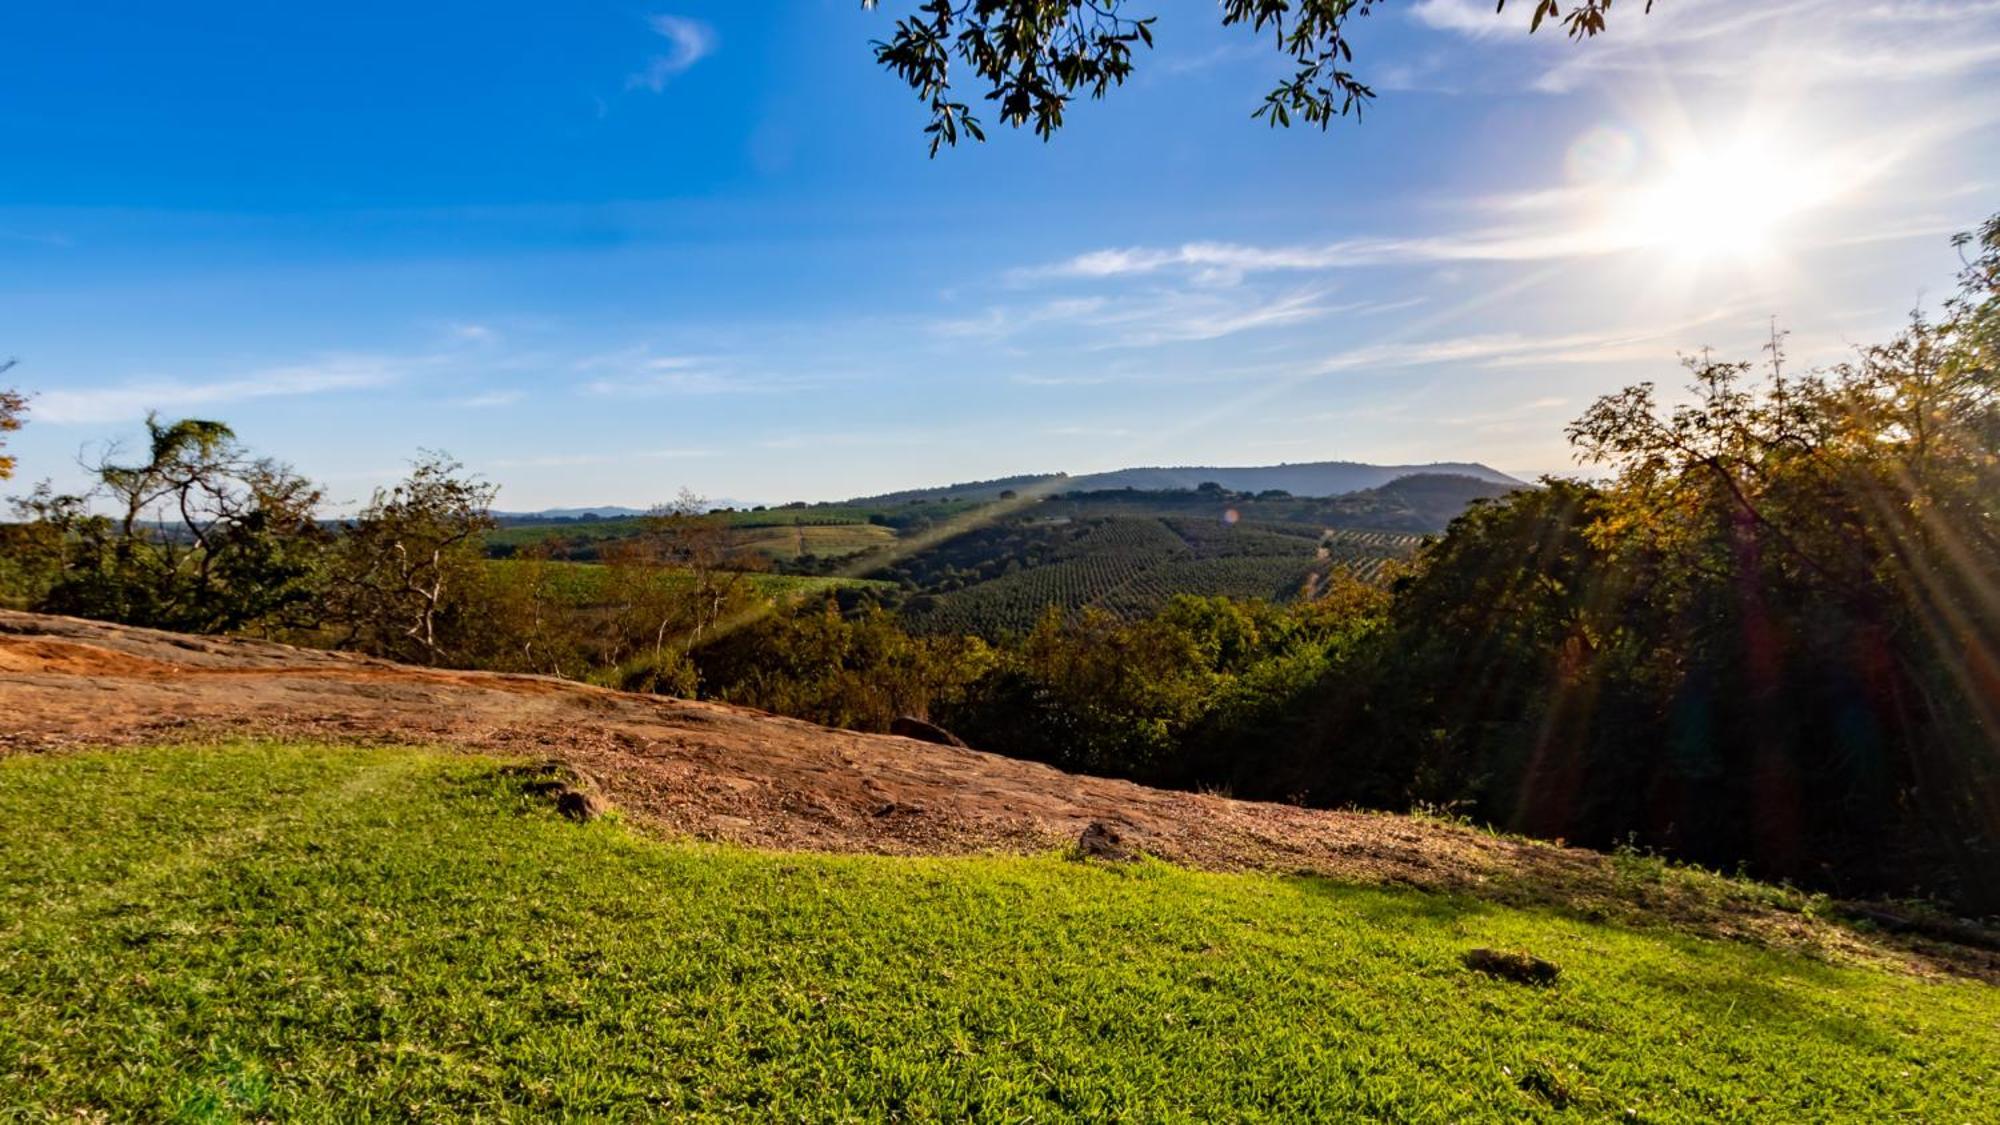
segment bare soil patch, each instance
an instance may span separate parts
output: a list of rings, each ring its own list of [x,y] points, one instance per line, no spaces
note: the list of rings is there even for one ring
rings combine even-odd
[[[1873,933],[1800,911],[1805,902],[1742,890],[1720,880],[1662,879],[1640,884],[1600,853],[1493,835],[1455,824],[1385,814],[1309,809],[1147,788],[966,749],[889,736],[840,731],[726,705],[617,692],[544,677],[436,670],[251,640],[185,636],[74,619],[0,611],[0,754],[254,735],[456,747],[562,764],[641,826],[662,833],[766,848],[897,854],[1040,852],[1073,847],[1086,827],[1100,824],[1126,845],[1175,863],[1216,870],[1260,869],[1370,883],[1391,883],[1776,944],[1837,958],[1890,962],[1914,971],[1969,973],[2000,981],[2000,955],[1911,934]]]

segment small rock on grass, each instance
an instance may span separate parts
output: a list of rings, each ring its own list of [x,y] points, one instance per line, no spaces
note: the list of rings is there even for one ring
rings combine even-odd
[[[1539,986],[1553,985],[1561,974],[1561,968],[1553,963],[1528,954],[1480,948],[1471,950],[1464,955],[1463,961],[1467,968],[1498,978]]]
[[[1101,822],[1092,821],[1081,833],[1076,843],[1079,857],[1121,862],[1137,860],[1137,853],[1117,830]]]
[[[588,822],[595,819],[605,811],[604,802],[593,794],[579,789],[565,787],[556,793],[556,810],[562,815],[579,823]]]

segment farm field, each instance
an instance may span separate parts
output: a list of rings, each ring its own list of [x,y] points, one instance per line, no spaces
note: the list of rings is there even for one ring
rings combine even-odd
[[[758,511],[732,510],[716,514],[737,532],[736,541],[775,558],[796,556],[800,529],[807,535],[808,550],[816,554],[847,554],[877,546],[895,538],[899,528],[931,526],[982,506],[978,501],[932,500],[888,506],[829,504]],[[508,557],[534,547],[549,548],[572,559],[593,560],[600,545],[637,535],[643,527],[642,517],[624,517],[596,520],[510,521],[487,532],[484,538],[489,554]]]
[[[412,749],[242,742],[0,758],[0,958],[0,1105],[19,1118],[222,1120],[400,1118],[1055,1119],[1742,1120],[1979,1120],[1996,1099],[2000,992],[1977,982],[1833,965],[1772,949],[1439,894],[1271,874],[1203,874],[1152,861],[1125,866],[1042,858],[835,857],[656,841],[614,818],[572,825],[496,759]],[[1555,987],[1531,987],[1468,972],[1460,958],[1476,946],[1531,950],[1565,967]]]
[[[484,564],[495,576],[519,575],[531,568],[540,567],[549,582],[570,604],[585,606],[600,604],[605,600],[604,588],[611,575],[611,568],[602,564],[578,562],[536,562],[514,559],[487,559]],[[781,600],[846,588],[878,588],[886,584],[863,579],[836,577],[802,576],[752,572],[742,574],[740,579],[761,596]],[[691,580],[683,573],[662,569],[657,576],[659,581],[669,586],[686,583]]]
[[[807,554],[823,557],[843,557],[890,545],[897,539],[894,531],[886,526],[864,523],[851,524],[778,526],[746,528],[737,532],[733,542],[736,549],[755,552],[773,560],[791,559]]]
[[[1178,517],[1116,516],[1084,521],[1044,521],[981,529],[909,561],[899,569],[931,594],[907,602],[904,612],[915,628],[936,632],[973,632],[991,637],[1030,629],[1051,605],[1073,614],[1092,607],[1130,618],[1156,611],[1177,594],[1291,600],[1339,568],[1367,581],[1378,580],[1387,564],[1410,557],[1421,540],[1417,536],[1391,532],[1331,530],[1295,524],[1259,524]]]

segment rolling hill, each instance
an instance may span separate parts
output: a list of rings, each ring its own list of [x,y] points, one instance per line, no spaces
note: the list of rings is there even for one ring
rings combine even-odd
[[[1209,481],[1233,492],[1256,493],[1278,489],[1302,497],[1329,497],[1379,488],[1403,477],[1422,474],[1470,477],[1509,488],[1523,487],[1524,482],[1477,463],[1442,463],[1395,466],[1335,461],[1242,467],[1192,466],[1131,468],[1070,478],[1063,484],[1066,491],[1090,491],[1128,488],[1147,491],[1195,489]]]

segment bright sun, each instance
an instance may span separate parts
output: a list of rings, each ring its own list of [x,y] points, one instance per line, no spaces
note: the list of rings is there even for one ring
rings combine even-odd
[[[1793,162],[1771,149],[1745,144],[1718,151],[1687,151],[1672,160],[1666,173],[1656,182],[1639,190],[1619,225],[1634,245],[1654,247],[1694,262],[1731,258],[1750,262],[1770,256],[1787,221],[1817,203],[1821,188]]]

